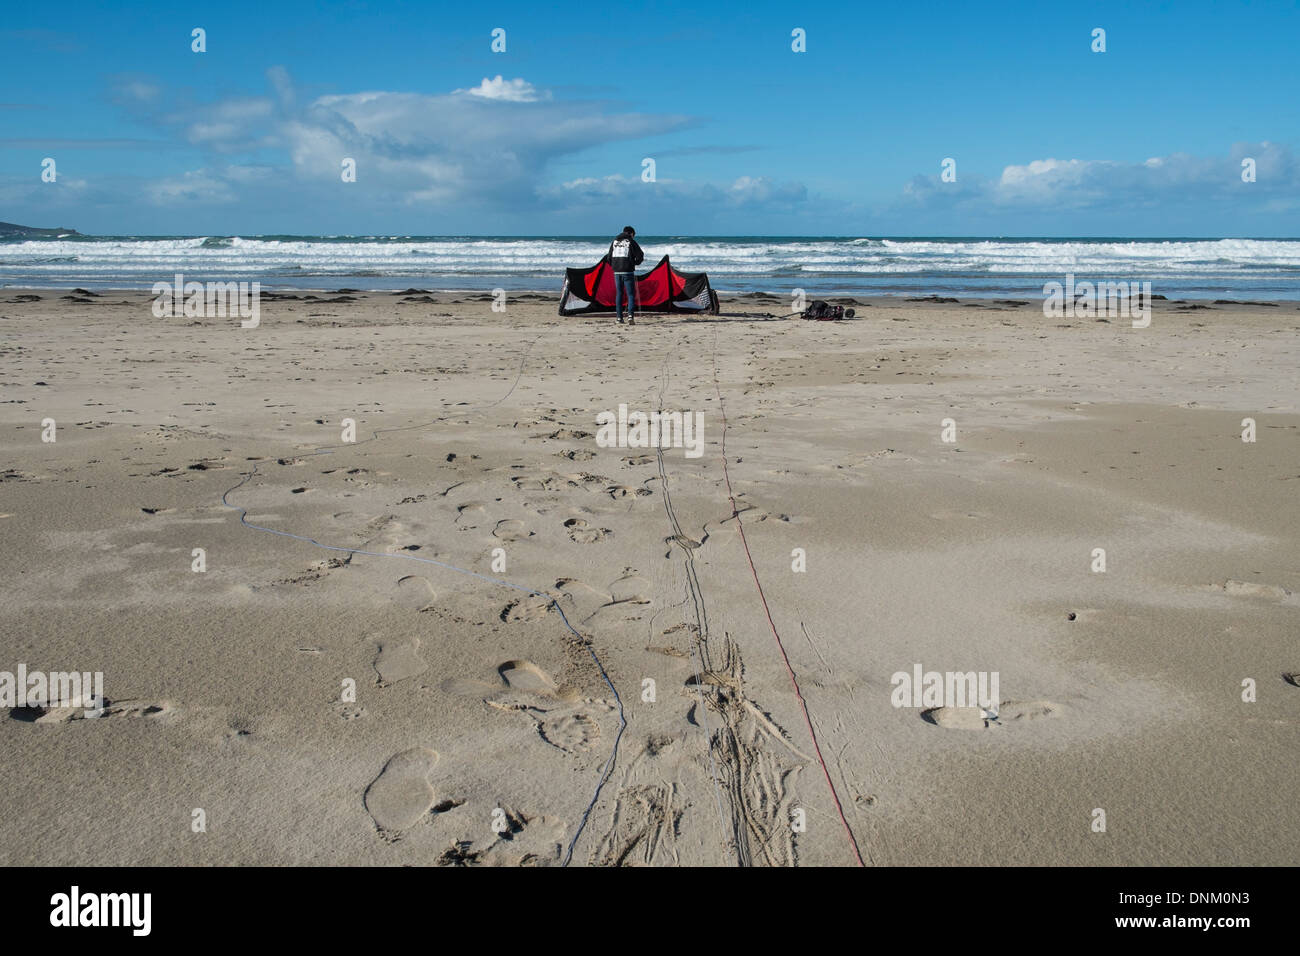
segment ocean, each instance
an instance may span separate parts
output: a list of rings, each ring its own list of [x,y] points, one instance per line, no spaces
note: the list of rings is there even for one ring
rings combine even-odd
[[[788,296],[798,287],[814,297],[935,294],[976,297],[1042,297],[1044,283],[1073,274],[1077,280],[1150,281],[1154,293],[1177,298],[1300,299],[1300,239],[948,238],[726,237],[638,236],[650,265],[666,253],[680,271],[707,271],[720,294],[763,291]],[[259,281],[265,290],[393,289],[559,291],[566,266],[589,266],[605,253],[609,237],[323,236],[178,237],[108,236],[0,241],[0,285],[46,288],[148,288],[181,272],[187,281]]]

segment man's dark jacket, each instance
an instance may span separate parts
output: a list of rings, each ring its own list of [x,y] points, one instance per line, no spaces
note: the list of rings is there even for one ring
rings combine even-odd
[[[624,232],[615,237],[611,243],[608,253],[612,268],[615,273],[633,273],[636,267],[642,263],[644,255],[634,237]]]

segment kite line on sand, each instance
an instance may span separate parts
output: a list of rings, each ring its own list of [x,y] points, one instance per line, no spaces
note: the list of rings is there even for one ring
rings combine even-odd
[[[741,540],[763,609],[788,673],[795,694],[803,714],[817,757],[822,769],[838,814],[848,839],[854,857],[859,867],[865,865],[855,837],[845,815],[837,792],[824,759],[805,699],[802,694],[792,666],[771,614],[746,538],[742,521],[730,480],[726,452],[726,435],[728,424],[718,378],[715,335],[713,354],[713,378],[723,424],[720,453],[727,490]]]

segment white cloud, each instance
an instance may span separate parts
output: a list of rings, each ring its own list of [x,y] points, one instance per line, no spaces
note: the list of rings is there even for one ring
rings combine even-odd
[[[1033,161],[1024,166],[1013,165],[1005,167],[1001,175],[1000,184],[1003,188],[1016,189],[1048,181],[1061,181],[1074,180],[1087,165],[1084,161],[1076,159],[1065,161],[1047,159]]]
[[[700,126],[699,120],[684,114],[631,112],[603,100],[562,100],[522,78],[484,77],[477,86],[439,94],[371,90],[323,95],[304,101],[282,67],[267,70],[268,95],[225,99],[197,106],[153,101],[138,109],[146,78],[126,77],[118,81],[119,99],[143,119],[175,130],[178,139],[216,155],[257,157],[257,165],[215,163],[144,185],[147,200],[154,204],[179,206],[244,202],[264,209],[320,200],[335,205],[363,205],[369,217],[381,208],[420,207],[436,214],[468,209],[502,217],[541,213],[560,221],[576,208],[594,209],[681,200],[697,211],[792,211],[808,200],[805,187],[752,174],[720,182],[640,181],[639,162],[653,147],[628,148],[625,158],[631,174],[576,178],[556,185],[553,170],[559,162],[598,148],[660,136]],[[677,152],[748,152],[752,147],[698,146]],[[340,175],[343,159],[355,160],[356,182],[342,183]],[[267,149],[284,154],[289,162],[274,168],[262,166]]]
[[[1048,210],[1093,208],[1103,211],[1107,206],[1212,203],[1231,203],[1247,209],[1280,202],[1293,204],[1300,177],[1297,162],[1289,149],[1274,143],[1234,144],[1226,156],[1198,157],[1180,153],[1148,158],[1141,162],[1049,158],[1005,166],[997,180],[967,174],[954,183],[943,183],[938,176],[916,176],[904,186],[904,197],[913,204],[970,211],[1018,208]],[[1256,160],[1256,182],[1244,183],[1241,178],[1243,158]]]
[[[170,205],[182,203],[228,203],[238,200],[238,193],[222,174],[205,169],[184,172],[180,177],[171,177],[146,185],[146,192],[151,202],[160,205]]]
[[[743,176],[736,179],[727,189],[727,193],[734,203],[743,203],[800,202],[806,198],[806,189],[802,184],[792,183],[778,184],[766,177],[755,177]]]
[[[157,85],[141,81],[128,81],[120,86],[119,90],[122,96],[134,99],[143,102],[154,102],[159,98],[161,91]]]
[[[522,79],[518,78],[506,81],[500,74],[493,78],[484,78],[479,87],[454,91],[458,93],[464,93],[489,99],[505,100],[515,102],[531,102],[541,99],[550,99],[549,93],[539,93],[533,85]]]
[[[414,203],[475,202],[516,207],[534,197],[554,160],[599,146],[658,135],[693,126],[695,121],[685,115],[626,113],[600,101],[557,101],[524,79],[484,78],[478,87],[441,94],[371,91],[320,96],[301,106],[285,70],[275,67],[267,73],[274,96],[228,99],[201,106],[154,112],[153,121],[176,128],[187,142],[218,153],[230,154],[268,149],[283,150],[292,161],[280,186],[313,185],[323,188],[339,183],[342,160],[356,160],[357,178],[348,198],[364,195],[372,202]],[[217,184],[231,178],[197,171],[151,188],[155,202],[171,196],[179,200],[206,195],[219,202],[224,193]]]
[[[609,175],[604,177],[582,177],[539,191],[539,195],[556,202],[566,203],[611,204],[662,203],[665,199],[673,202],[700,203],[729,207],[738,207],[758,204],[769,207],[802,203],[808,198],[806,188],[800,183],[776,183],[766,177],[742,176],[727,184],[695,182],[661,178],[651,183],[644,182],[638,177],[622,175]]]
[[[242,98],[224,101],[199,109],[176,114],[174,120],[185,127],[186,138],[190,143],[208,147],[224,152],[233,152],[255,148],[268,143],[271,138],[266,126],[276,114],[273,102],[263,98]]]

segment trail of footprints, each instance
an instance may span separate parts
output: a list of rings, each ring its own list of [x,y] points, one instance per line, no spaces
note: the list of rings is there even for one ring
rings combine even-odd
[[[649,582],[630,568],[605,588],[596,588],[572,578],[559,578],[553,586],[563,604],[567,615],[577,623],[623,623],[641,618],[643,608],[652,604]],[[544,595],[529,595],[511,601],[502,608],[498,618],[507,623],[532,623],[546,616],[552,603],[552,599]]]
[[[541,744],[569,758],[589,756],[602,742],[602,727],[617,709],[609,700],[580,697],[572,688],[561,688],[540,666],[523,658],[500,663],[495,681],[456,677],[442,682],[442,692],[478,697],[490,711],[507,715],[528,727]],[[417,746],[392,755],[364,792],[363,804],[383,840],[398,840],[402,833],[465,803],[440,794],[433,776],[441,758],[433,748]],[[602,589],[567,577],[556,581],[555,588],[576,620],[587,623],[612,614],[621,620],[637,619],[640,608],[650,604],[648,582],[630,569]],[[454,505],[453,526],[460,531],[488,533],[499,542],[519,542],[536,536],[537,528],[526,518],[494,516],[502,499],[463,499]],[[585,473],[566,475],[528,471],[509,476],[510,489],[521,495],[555,492],[563,485],[606,495],[613,500],[649,496],[649,489],[622,484],[607,477]],[[557,850],[566,828],[563,822],[506,808],[509,827],[488,847],[472,839],[458,839],[438,862],[451,865],[483,862],[504,841],[518,844],[524,832],[543,824]],[[377,683],[385,687],[426,672],[418,637],[378,639],[373,664]],[[410,527],[389,514],[369,519],[365,549],[399,550],[409,538]],[[550,614],[551,598],[528,594],[508,602],[498,615],[506,624],[533,624]],[[398,579],[397,594],[401,603],[420,610],[432,606],[437,594],[430,580],[415,573]],[[614,532],[577,515],[561,519],[564,532],[572,542],[587,545],[608,540]],[[561,430],[546,434],[547,439],[580,438],[582,434]],[[585,460],[594,455],[577,450],[561,455],[571,461]],[[643,455],[629,461],[629,465],[646,465],[654,459]],[[359,516],[343,513],[334,517],[345,521]],[[528,853],[517,862],[529,862]]]
[[[616,710],[610,701],[579,697],[572,689],[560,688],[538,665],[521,658],[499,664],[495,681],[458,677],[442,682],[443,692],[480,697],[488,710],[522,720],[544,745],[570,758],[590,754],[601,742],[601,725]],[[753,708],[736,707],[730,723],[744,757],[737,777],[729,780],[760,854],[771,863],[789,863],[794,851],[773,823],[791,798],[788,785],[799,769],[782,767],[760,742],[781,733],[763,725]],[[440,794],[433,777],[442,757],[434,749],[418,745],[392,755],[364,791],[362,802],[382,839],[394,840],[413,827],[456,809],[466,801]],[[610,829],[595,852],[603,863],[652,862],[677,828],[683,809],[674,803],[676,785],[625,780]],[[638,618],[641,607],[650,604],[648,583],[630,570],[603,589],[568,578],[557,579],[554,587],[584,625],[616,611],[621,623]],[[1065,709],[1052,701],[1003,701],[994,712],[975,707],[940,707],[922,711],[923,720],[949,730],[1003,730],[1061,716]],[[603,495],[614,501],[652,495],[652,490],[588,472],[573,474],[531,470],[516,464],[490,470],[523,472],[508,476],[508,489],[522,496],[554,493],[568,487]],[[537,848],[555,850],[565,831],[564,821],[531,816],[515,808],[505,808],[508,830],[484,847],[472,840],[457,840],[437,862],[450,866],[482,862],[504,842],[518,842],[529,829],[547,834]],[[489,516],[502,498],[455,503],[451,524],[458,531],[484,531],[499,542],[520,542],[536,536],[538,529],[522,518]],[[376,640],[373,666],[378,684],[384,688],[426,672],[418,637]],[[391,514],[367,515],[341,511],[331,517],[346,527],[363,518],[361,549],[394,552],[421,548],[411,542],[413,527]],[[437,591],[425,575],[409,574],[397,579],[393,600],[418,612],[435,606]],[[1233,580],[1205,587],[1233,597],[1292,604],[1296,596],[1288,589],[1266,584]],[[157,719],[175,716],[177,708],[168,702],[108,701],[102,716]],[[509,602],[498,615],[505,624],[534,623],[548,615],[550,598],[529,595]],[[574,544],[593,545],[610,539],[615,533],[581,516],[561,518],[564,533]],[[530,439],[583,441],[584,446],[555,453],[566,462],[587,462],[598,456],[585,445],[591,434],[563,426]],[[82,708],[69,707],[11,712],[13,718],[43,724],[65,723],[85,717]],[[207,458],[179,467],[163,467],[149,476],[167,478],[232,468],[225,458]],[[348,555],[316,562],[307,572],[274,583],[307,585],[352,562]],[[364,489],[378,487],[386,473],[356,468],[322,470]],[[702,682],[725,695],[707,702],[725,715],[728,695],[741,696],[708,670]],[[745,522],[798,521],[785,514],[764,512],[743,501],[739,508]],[[701,542],[675,535],[664,542],[698,549],[709,537],[707,529]],[[655,456],[635,455],[622,458],[628,468],[651,465]],[[978,513],[943,511],[931,515],[938,519],[980,518]],[[306,457],[276,459],[275,465],[293,468],[309,464]],[[352,705],[339,713],[347,721],[364,715],[364,709]],[[734,514],[718,521],[719,529],[731,530],[737,520]],[[1280,675],[1291,686],[1300,687],[1300,672]],[[305,484],[284,489],[296,496],[313,490]],[[170,514],[175,509],[141,508],[150,516]],[[551,508],[533,509],[524,498],[523,505],[540,518]],[[528,863],[536,854],[526,852],[513,861]],[[676,657],[677,648],[649,648]],[[397,504],[418,504],[428,497],[422,495]],[[456,481],[441,496],[465,484]]]
[[[547,672],[528,659],[511,659],[497,666],[495,681],[466,678],[449,678],[439,687],[444,693],[480,697],[489,710],[523,718],[544,745],[570,756],[586,754],[599,744],[602,723],[616,710],[610,701],[581,697],[572,689],[559,687]],[[392,755],[363,793],[363,804],[382,840],[398,841],[404,832],[467,803],[441,793],[433,775],[442,757],[430,747],[416,746]],[[562,819],[533,815],[502,804],[493,811],[504,815],[505,829],[481,840],[458,838],[437,862],[443,865],[469,865],[501,857],[503,862],[525,864],[557,858],[567,826]],[[382,682],[406,679],[426,669],[418,654],[419,642],[411,639],[389,645],[381,644],[374,666]]]

